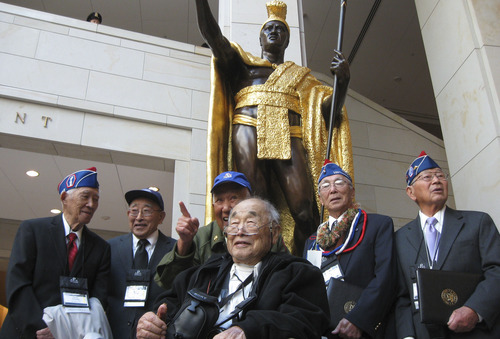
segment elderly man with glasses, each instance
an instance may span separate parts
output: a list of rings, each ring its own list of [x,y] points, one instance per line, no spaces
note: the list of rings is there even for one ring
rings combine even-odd
[[[393,223],[391,217],[375,214],[368,214],[359,208],[354,199],[355,190],[350,175],[337,165],[327,160],[321,170],[318,187],[320,201],[329,213],[329,219],[318,227],[318,231],[306,241],[304,256],[321,268],[325,284],[332,284],[332,298],[341,298],[339,288],[346,288],[350,291],[355,289],[360,293],[353,308],[340,319],[332,319],[331,328],[327,336],[337,335],[343,338],[392,338],[394,330],[387,330],[387,317],[395,298],[396,276],[396,264],[393,247]],[[347,284],[338,283],[339,279]],[[336,313],[331,307],[332,315]]]
[[[181,338],[206,338],[189,332],[197,326],[194,316],[187,316],[188,327],[182,324],[182,306],[187,299],[191,312],[196,313],[197,304],[189,303],[194,291],[201,291],[208,295],[206,299],[214,298],[218,306],[213,323],[209,325],[210,329],[216,329],[215,339],[228,338],[319,338],[328,325],[328,309],[325,290],[320,271],[303,259],[284,253],[271,252],[271,246],[278,241],[280,233],[279,214],[269,202],[256,198],[250,198],[238,203],[231,211],[228,224],[224,229],[228,253],[220,256],[214,256],[201,266],[188,269],[177,276],[171,290],[167,291],[161,305],[156,314],[149,312],[140,319],[137,329],[137,338]],[[179,310],[181,315],[176,316]]]
[[[500,235],[491,217],[485,213],[474,211],[459,211],[446,206],[448,195],[448,175],[423,151],[412,163],[406,173],[407,195],[418,204],[419,210],[417,218],[396,232],[395,240],[399,265],[399,276],[400,288],[396,310],[396,321],[398,338],[500,338],[500,253]],[[446,324],[436,324],[424,325],[421,320],[418,290],[416,286],[417,276],[416,271],[421,268],[437,270],[473,273],[480,274],[482,280],[475,288],[471,296],[466,300],[464,305],[454,310]]]
[[[147,188],[128,191],[124,196],[129,206],[127,213],[129,223],[130,233],[108,240],[111,247],[111,269],[109,281],[108,306],[107,314],[114,338],[134,338],[138,319],[147,311],[152,310],[154,301],[164,290],[154,282],[154,275],[158,264],[163,256],[173,248],[175,240],[163,234],[158,228],[165,218],[163,198],[159,192]]]
[[[198,219],[190,214],[183,202],[179,203],[182,216],[177,220],[176,230],[179,235],[179,239],[172,250],[165,255],[158,265],[155,280],[157,284],[166,289],[170,288],[175,277],[185,269],[203,264],[214,254],[221,254],[226,252],[226,244],[224,240],[223,230],[228,224],[229,213],[234,206],[242,200],[251,197],[252,191],[250,184],[243,173],[227,171],[219,174],[214,180],[211,191],[213,212],[215,219],[205,226],[201,227]],[[281,235],[279,241],[272,249],[277,252],[288,252]]]

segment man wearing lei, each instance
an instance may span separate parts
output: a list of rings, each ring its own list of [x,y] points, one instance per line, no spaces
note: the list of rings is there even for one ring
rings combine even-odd
[[[329,213],[328,220],[319,226],[316,233],[310,236],[305,245],[304,256],[321,268],[326,285],[332,277],[361,288],[362,292],[354,307],[338,324],[331,324],[331,328],[328,332],[328,336],[337,335],[343,338],[391,338],[394,333],[394,326],[387,326],[387,319],[395,298],[396,278],[396,263],[393,247],[393,222],[390,217],[377,214],[367,214],[354,200],[355,191],[350,175],[339,166],[326,160],[320,172],[318,183],[318,191],[321,203]]]

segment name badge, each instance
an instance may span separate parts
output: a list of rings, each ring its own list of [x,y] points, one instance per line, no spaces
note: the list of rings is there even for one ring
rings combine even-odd
[[[307,253],[307,260],[312,264],[317,267],[321,269],[322,259],[322,252],[318,250],[308,250]]]
[[[60,276],[60,285],[62,304],[63,306],[68,307],[89,308],[89,299],[87,283],[87,279],[80,277],[72,277]]]
[[[335,264],[330,268],[324,272],[323,271],[323,276],[326,284],[330,279],[331,278],[343,280],[343,274],[342,272],[339,264]]]
[[[127,274],[127,287],[125,292],[124,301],[124,307],[144,307],[146,302],[149,288],[150,276],[151,272],[147,269],[141,270],[131,269]]]
[[[418,290],[417,283],[414,282],[412,286],[413,286],[413,296],[414,306],[416,310],[419,310],[419,303]]]

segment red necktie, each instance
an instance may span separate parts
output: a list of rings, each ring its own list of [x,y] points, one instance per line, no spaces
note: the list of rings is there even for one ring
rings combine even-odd
[[[76,243],[77,235],[74,233],[69,233],[67,237],[68,237],[69,240],[67,245],[68,257],[68,261],[69,271],[71,271],[73,266],[74,261],[76,257],[78,250]]]

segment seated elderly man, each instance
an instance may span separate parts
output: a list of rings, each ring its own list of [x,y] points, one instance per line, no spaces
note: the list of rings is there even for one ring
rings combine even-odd
[[[201,266],[188,269],[179,274],[174,281],[172,289],[168,290],[156,314],[149,312],[142,316],[137,327],[137,338],[173,338],[206,337],[204,336],[192,336],[182,331],[181,316],[176,319],[176,315],[185,301],[191,298],[195,289],[214,297],[220,308],[214,324],[209,327],[221,331],[213,338],[319,338],[328,326],[328,307],[325,289],[320,270],[303,259],[288,254],[271,252],[271,247],[278,240],[280,232],[279,215],[275,208],[268,202],[257,198],[251,198],[242,201],[234,207],[229,216],[229,223],[224,229],[229,254],[214,256]],[[194,317],[189,317],[188,331],[195,328]],[[193,309],[197,305],[192,303]]]

